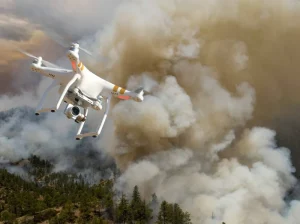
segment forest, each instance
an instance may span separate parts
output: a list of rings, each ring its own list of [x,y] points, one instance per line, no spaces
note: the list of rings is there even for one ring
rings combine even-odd
[[[111,223],[142,224],[150,223],[155,224],[191,224],[190,214],[182,210],[178,204],[173,204],[166,201],[159,202],[154,192],[150,201],[146,201],[141,197],[138,186],[133,187],[131,196],[119,192],[115,192],[113,187],[114,183],[113,179],[102,180],[98,183],[93,185],[86,183],[81,175],[71,174],[62,172],[56,173],[52,172],[52,166],[50,162],[43,160],[36,156],[31,156],[29,159],[30,169],[27,170],[33,180],[26,180],[15,174],[10,173],[4,168],[0,168],[0,223],[13,224],[48,223],[50,224],[63,223],[107,224]]]

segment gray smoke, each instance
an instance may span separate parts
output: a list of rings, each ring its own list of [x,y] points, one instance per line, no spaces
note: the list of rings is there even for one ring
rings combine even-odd
[[[138,82],[132,76],[141,78],[146,72],[151,81],[150,95],[141,104],[129,101],[120,102],[114,107],[113,114],[116,138],[115,144],[111,152],[123,172],[115,187],[130,192],[134,185],[139,185],[142,193],[148,199],[154,191],[159,198],[180,204],[192,214],[194,223],[211,223],[212,212],[217,220],[229,223],[299,223],[299,201],[285,201],[285,194],[296,184],[295,171],[290,160],[290,152],[287,148],[276,146],[275,131],[261,126],[299,102],[297,87],[299,70],[297,61],[293,60],[300,52],[296,41],[300,34],[297,28],[300,4],[295,1],[251,1],[245,0],[225,2],[216,1],[130,1],[119,7],[111,26],[103,34],[99,42],[102,47],[102,53],[112,58],[111,71],[108,77],[119,85],[133,86]]]

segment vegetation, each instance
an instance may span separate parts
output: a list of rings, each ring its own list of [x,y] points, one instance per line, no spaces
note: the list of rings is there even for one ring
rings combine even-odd
[[[27,181],[16,175],[11,174],[4,169],[0,169],[0,223],[15,224],[47,223],[51,224],[62,223],[76,223],[107,224],[112,223],[145,224],[150,222],[160,224],[190,224],[190,216],[187,212],[183,212],[178,204],[170,204],[165,201],[161,202],[159,214],[154,214],[151,208],[151,203],[160,206],[154,193],[152,201],[147,202],[141,198],[138,187],[134,187],[131,198],[122,193],[120,200],[115,199],[116,194],[113,190],[113,180],[101,180],[99,184],[91,185],[86,184],[82,177],[65,173],[51,173],[52,166],[49,162],[41,160],[38,157],[34,156],[29,159],[30,163],[29,174],[34,177],[34,181]]]

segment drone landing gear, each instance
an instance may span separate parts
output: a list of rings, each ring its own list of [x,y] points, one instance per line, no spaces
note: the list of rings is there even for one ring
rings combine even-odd
[[[49,110],[49,111],[52,109],[46,108],[43,109],[42,107],[45,99],[51,89],[57,85],[57,83],[55,79],[45,91],[42,96],[40,101],[39,101],[38,105],[36,109],[35,115],[37,115],[37,116],[41,114],[39,113],[46,112]]]
[[[97,132],[90,132],[82,134],[81,133],[82,129],[84,125],[85,121],[81,122],[76,136],[76,140],[80,140],[85,137],[90,137],[97,138],[100,134],[101,132],[107,117],[109,109],[111,97],[110,95],[106,100],[106,109],[102,120],[98,128]],[[85,109],[85,116],[87,116],[88,110],[89,109]]]
[[[52,113],[56,112],[59,108],[68,90],[75,81],[79,78],[79,74],[77,74],[73,76],[73,77],[68,83],[65,87],[59,99],[55,108],[42,108],[44,101],[49,92],[53,87],[57,85],[57,83],[55,79],[51,84],[46,90],[43,95],[36,109],[35,115],[40,115],[40,113],[48,112],[52,112]]]

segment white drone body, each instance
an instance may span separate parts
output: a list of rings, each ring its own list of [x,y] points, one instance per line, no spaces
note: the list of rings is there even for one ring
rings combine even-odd
[[[44,93],[36,109],[36,116],[43,112],[56,112],[60,107],[63,100],[67,104],[64,112],[67,118],[71,119],[80,124],[77,132],[76,141],[89,136],[95,137],[99,136],[103,127],[108,114],[111,97],[112,96],[125,100],[131,99],[142,103],[144,92],[142,87],[134,91],[130,91],[120,87],[101,78],[93,73],[83,65],[79,58],[79,44],[76,43],[71,45],[67,53],[67,54],[72,66],[72,70],[50,67],[54,65],[44,60],[40,57],[37,57],[24,53],[35,58],[30,69],[54,80]],[[103,109],[103,102],[106,101],[104,116],[96,132],[81,133],[87,117],[89,108],[99,111]],[[51,108],[43,108],[44,101],[50,90],[57,85],[60,85],[59,92],[60,96],[56,105]]]

